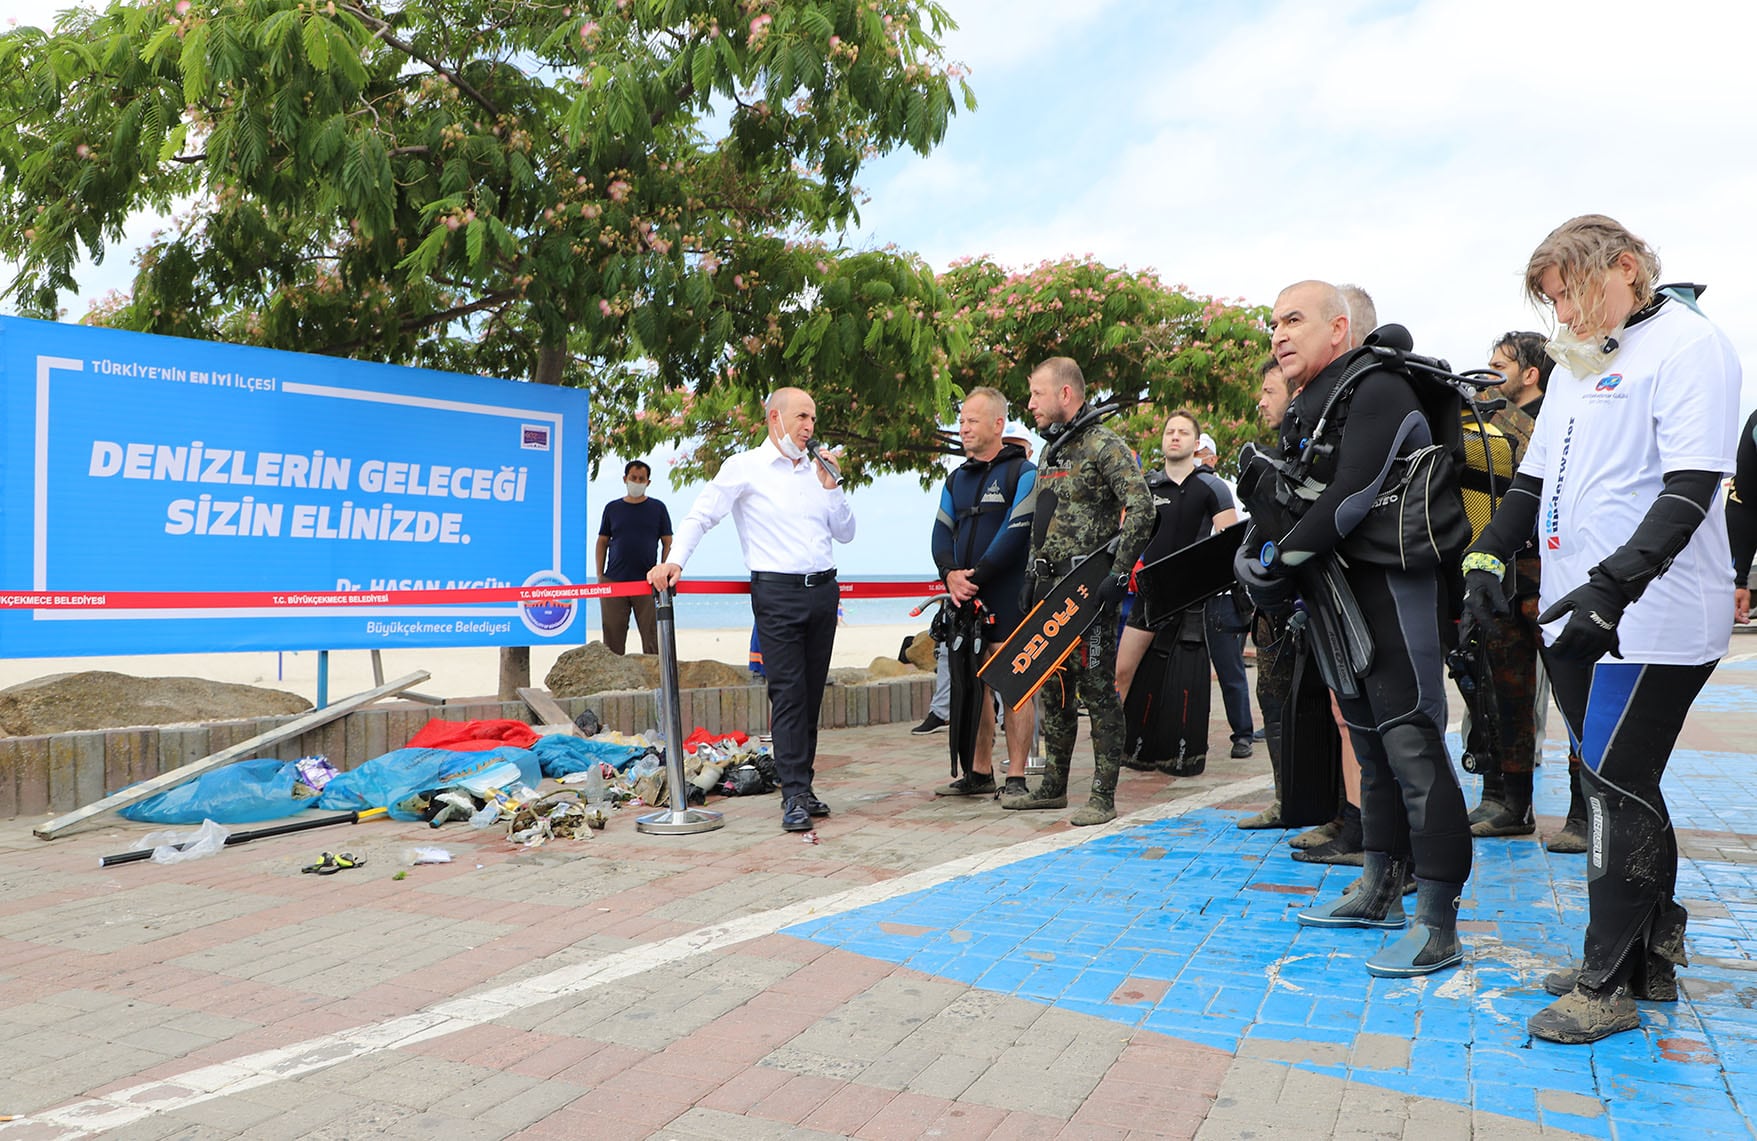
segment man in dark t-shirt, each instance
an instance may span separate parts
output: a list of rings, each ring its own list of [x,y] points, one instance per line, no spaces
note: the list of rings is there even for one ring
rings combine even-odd
[[[1157,515],[1157,527],[1141,558],[1142,564],[1152,562],[1231,525],[1238,517],[1228,486],[1212,470],[1197,463],[1194,455],[1202,432],[1193,412],[1179,408],[1167,417],[1160,444],[1164,466],[1145,477]],[[1156,635],[1145,626],[1143,601],[1137,597],[1121,637],[1117,658],[1117,687],[1125,701],[1136,671]]]
[[[650,465],[636,459],[625,466],[626,495],[605,505],[596,548],[597,581],[602,582],[643,582],[649,571],[668,556],[672,540],[672,525],[665,504],[646,495],[650,481]],[[625,654],[630,612],[634,613],[644,654],[657,654],[656,610],[654,596],[648,592],[629,597],[607,597],[600,600],[603,642],[614,654]]]

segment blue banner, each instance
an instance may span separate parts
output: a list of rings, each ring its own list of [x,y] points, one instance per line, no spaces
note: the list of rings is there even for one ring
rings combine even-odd
[[[518,645],[584,632],[577,599],[511,602],[508,587],[564,587],[587,581],[587,397],[577,390],[255,348],[0,317],[0,591],[52,595],[94,604],[64,607],[10,601],[0,611],[0,655],[24,657],[281,649]],[[500,591],[500,598],[402,602],[395,592]],[[264,593],[263,605],[241,605],[253,591]]]

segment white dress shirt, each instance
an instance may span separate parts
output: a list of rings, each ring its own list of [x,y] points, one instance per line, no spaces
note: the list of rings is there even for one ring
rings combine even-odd
[[[733,517],[747,570],[805,575],[834,568],[832,542],[851,542],[855,533],[855,518],[843,490],[823,488],[814,462],[808,456],[794,462],[781,453],[772,437],[755,449],[729,457],[711,483],[700,493],[676,532],[668,561],[684,567],[705,534],[729,514]]]

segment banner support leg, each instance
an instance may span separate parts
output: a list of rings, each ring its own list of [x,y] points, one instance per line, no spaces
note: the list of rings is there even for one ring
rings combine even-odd
[[[329,651],[320,649],[317,653],[317,686],[316,707],[322,708],[328,705],[329,672]]]
[[[636,818],[636,831],[652,834],[690,834],[715,830],[724,826],[723,813],[688,807],[688,787],[683,772],[682,735],[674,614],[674,593],[670,588],[660,592],[656,604],[656,619],[660,666],[660,727],[664,733],[671,808]]]

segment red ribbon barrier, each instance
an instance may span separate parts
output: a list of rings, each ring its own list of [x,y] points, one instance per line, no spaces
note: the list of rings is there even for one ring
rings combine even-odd
[[[610,597],[630,597],[649,593],[651,588],[643,582],[518,587],[351,591],[223,592],[104,591],[0,592],[0,609],[80,610],[85,609],[141,610],[164,609],[304,609],[320,607],[371,607],[506,602],[532,604]],[[842,598],[913,598],[944,592],[943,583],[931,581],[838,582]],[[748,594],[751,585],[745,580],[683,580],[674,588],[678,594]]]

